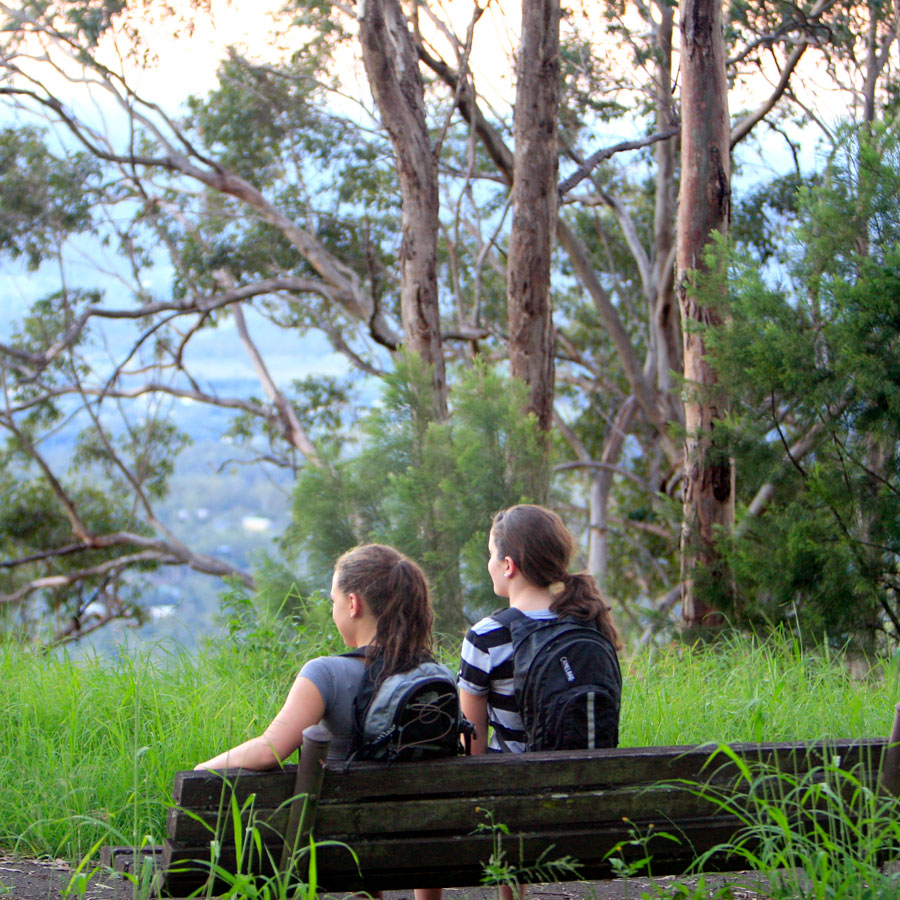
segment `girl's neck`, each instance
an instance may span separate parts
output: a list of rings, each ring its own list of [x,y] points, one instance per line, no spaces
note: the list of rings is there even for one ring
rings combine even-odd
[[[511,606],[523,612],[549,609],[553,601],[553,596],[548,588],[542,588],[530,582],[517,583],[518,579],[513,579],[510,584],[509,602]]]
[[[375,640],[377,632],[377,623],[374,622],[370,624],[361,624],[355,636],[355,648],[367,646],[376,642]]]

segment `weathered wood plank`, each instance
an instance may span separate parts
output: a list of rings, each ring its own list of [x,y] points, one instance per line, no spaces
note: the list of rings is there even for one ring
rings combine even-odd
[[[486,863],[494,850],[494,837],[489,833],[438,837],[405,838],[401,843],[389,839],[357,841],[352,845],[353,855],[345,848],[320,846],[317,850],[317,865],[321,886],[330,890],[378,889],[417,886],[462,886],[479,883]],[[510,862],[523,868],[539,862],[545,865],[563,856],[569,856],[581,861],[579,872],[587,877],[609,877],[615,873],[608,858],[621,846],[621,855],[625,860],[638,858],[645,851],[628,843],[636,834],[668,832],[680,837],[680,844],[660,835],[648,838],[647,847],[654,855],[653,871],[662,874],[682,873],[697,855],[730,839],[742,826],[734,817],[715,817],[685,821],[677,828],[663,829],[660,824],[645,821],[629,825],[623,823],[589,831],[565,830],[518,835],[503,839],[502,846]],[[172,849],[164,859],[164,865],[177,867],[209,856],[209,849],[200,846]],[[233,848],[223,850],[220,863],[227,868],[235,865]]]
[[[723,754],[717,754],[715,745],[681,747],[623,748],[572,753],[564,752],[497,755],[395,764],[387,768],[377,763],[358,763],[349,768],[328,765],[320,803],[359,801],[416,793],[436,796],[494,790],[501,784],[510,792],[533,793],[550,784],[561,788],[572,787],[608,788],[682,778],[692,780],[733,777],[736,768]],[[173,794],[174,804],[194,809],[227,807],[233,783],[235,797],[240,804],[254,793],[259,808],[274,808],[292,792],[296,768],[292,765],[279,772],[252,772],[245,770],[227,770],[222,777],[206,771],[177,772]],[[777,767],[782,771],[804,770],[836,755],[852,766],[873,755],[875,768],[885,745],[884,739],[821,741],[808,746],[789,743],[732,744],[731,749],[743,759]]]
[[[714,815],[718,806],[688,785],[665,783],[658,785],[592,791],[550,790],[532,796],[491,794],[450,797],[431,797],[386,801],[383,806],[390,813],[378,811],[379,803],[334,803],[320,806],[314,833],[342,837],[352,835],[365,839],[368,835],[443,834],[452,831],[473,830],[487,819],[477,810],[490,810],[496,820],[516,832],[545,827],[550,828],[662,815],[674,818]],[[233,824],[230,816],[219,817],[216,811],[206,810],[186,812],[172,809],[169,814],[166,834],[172,842],[195,844],[215,836],[224,841],[233,840]],[[278,842],[287,824],[287,808],[275,810],[254,809],[252,816],[244,816],[244,826],[251,820],[269,842]]]

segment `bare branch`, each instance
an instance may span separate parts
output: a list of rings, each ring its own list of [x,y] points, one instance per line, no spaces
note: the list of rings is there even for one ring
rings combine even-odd
[[[311,441],[300,423],[293,406],[275,384],[258,349],[250,336],[241,305],[234,305],[233,314],[239,336],[250,358],[255,371],[270,401],[279,412],[279,422],[283,436],[289,443],[301,452],[310,464],[321,467],[322,462]]]
[[[772,110],[778,101],[784,94],[794,71],[808,45],[804,43],[794,49],[785,64],[778,82],[769,97],[755,110],[731,128],[730,145],[732,149]]]
[[[78,543],[43,551],[26,556],[5,560],[0,560],[0,569],[12,569],[20,566],[42,561],[47,559],[51,559],[86,551],[93,549],[90,544],[82,543]]]
[[[433,149],[435,159],[439,158],[440,151],[451,123],[452,116],[459,103],[459,96],[468,74],[468,64],[474,41],[474,30],[486,7],[481,7],[475,2],[472,17],[467,27],[466,38],[462,54],[459,59],[457,69],[458,73],[457,85],[454,91],[454,100],[442,126],[439,130]]]
[[[616,348],[632,391],[637,398],[645,415],[660,434],[667,457],[672,461],[680,459],[680,453],[669,436],[667,424],[658,406],[655,393],[647,380],[630,339],[610,298],[597,277],[588,259],[585,247],[561,217],[558,221],[557,233],[561,244],[565,248],[582,283],[587,290]]]
[[[558,189],[561,198],[576,186],[585,178],[602,162],[621,152],[640,149],[671,138],[677,135],[680,130],[680,124],[675,124],[669,128],[642,139],[621,142],[611,147],[600,149],[579,165],[578,169],[559,184]]]
[[[267,419],[271,419],[271,411],[266,407],[248,400],[232,397],[223,397],[196,389],[189,390],[158,382],[150,382],[133,388],[96,388],[84,385],[79,388],[71,385],[48,390],[39,396],[10,408],[10,413],[19,413],[40,405],[50,399],[77,393],[93,397],[119,399],[133,399],[140,396],[157,393],[228,409],[234,409]]]
[[[118,572],[135,565],[154,562],[165,564],[175,564],[182,562],[177,557],[150,550],[133,554],[123,555],[93,566],[60,574],[45,576],[33,579],[12,593],[8,594],[0,594],[0,606],[19,603],[32,593],[44,589],[64,588],[97,576]]]
[[[579,460],[553,465],[553,472],[569,471],[579,469],[583,469],[608,472],[619,475],[631,481],[648,493],[655,494],[654,488],[642,478],[633,472],[616,465],[604,462],[599,462],[591,460]]]
[[[808,15],[804,15],[799,19],[789,21],[784,23],[773,32],[762,35],[742,49],[740,53],[726,61],[726,66],[734,66],[740,63],[756,50],[765,46],[770,46],[779,42],[790,34],[798,31],[806,33],[816,30],[830,31],[829,27],[819,22],[814,21],[838,3],[838,0],[825,0],[825,2],[820,2]]]

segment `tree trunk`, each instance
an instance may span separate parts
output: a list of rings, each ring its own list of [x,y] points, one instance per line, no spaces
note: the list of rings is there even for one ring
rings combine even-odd
[[[525,381],[529,389],[528,410],[535,414],[542,429],[547,432],[551,427],[554,389],[553,330],[550,297],[550,273],[552,242],[557,216],[557,183],[558,167],[557,130],[560,8],[558,0],[523,0],[521,40],[518,53],[516,102],[514,120],[515,145],[512,194],[513,210],[507,270],[507,290],[509,333],[509,353],[511,373]]]
[[[680,325],[674,287],[675,220],[676,216],[675,187],[677,140],[673,139],[657,142],[654,151],[657,167],[654,217],[653,284],[655,293],[651,300],[651,326],[656,372],[656,386],[673,420],[680,422],[682,413],[673,390],[672,373],[682,370]],[[656,130],[662,131],[677,123],[677,114],[674,107],[672,73],[672,39],[674,24],[674,7],[666,2],[657,2],[659,21],[656,27],[656,45],[657,59],[655,84]]]
[[[602,589],[606,587],[608,576],[608,509],[614,474],[611,468],[603,468],[596,471],[591,478],[589,498],[590,523],[588,557],[588,571],[595,576]],[[617,410],[601,456],[601,463],[611,467],[618,465],[627,436],[638,413],[639,405],[635,397],[630,395]]]
[[[390,137],[396,161],[402,198],[402,240],[400,250],[401,284],[401,312],[405,344],[433,367],[436,411],[442,419],[447,413],[446,380],[440,328],[436,266],[439,202],[437,168],[426,127],[423,82],[418,67],[417,53],[398,0],[367,0],[360,22],[360,37],[364,64],[369,84],[383,123]]]
[[[684,375],[689,385],[684,401],[686,427],[682,543],[682,621],[686,627],[721,625],[722,614],[708,605],[706,592],[699,589],[698,575],[709,583],[726,577],[714,547],[717,528],[731,529],[734,517],[734,476],[731,461],[714,451],[713,424],[724,413],[715,398],[716,375],[706,359],[703,338],[693,329],[694,323],[714,324],[717,316],[699,303],[690,271],[703,267],[703,252],[713,232],[727,233],[730,216],[730,187],[729,130],[724,45],[720,0],[688,0],[681,6],[682,58],[682,106],[681,187],[679,200],[677,252],[678,290],[682,321]]]

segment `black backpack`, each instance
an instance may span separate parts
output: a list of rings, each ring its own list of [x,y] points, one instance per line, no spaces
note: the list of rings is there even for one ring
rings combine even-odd
[[[392,674],[379,683],[383,662],[377,656],[367,667],[353,704],[353,729],[347,761],[362,760],[414,760],[444,756],[454,756],[462,752],[460,738],[462,734],[467,753],[474,728],[461,713],[455,678],[446,667],[434,661],[426,661],[407,671]],[[365,658],[365,649],[361,648],[344,655]]]
[[[622,679],[617,656],[612,642],[591,623],[568,616],[551,619],[533,619],[511,607],[492,614],[492,618],[509,629],[513,643],[514,683],[515,696],[523,720],[528,750],[592,749],[617,746]]]

